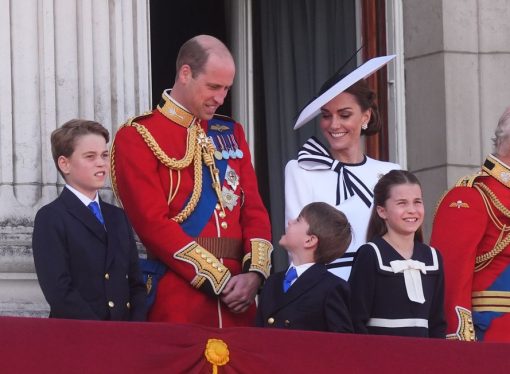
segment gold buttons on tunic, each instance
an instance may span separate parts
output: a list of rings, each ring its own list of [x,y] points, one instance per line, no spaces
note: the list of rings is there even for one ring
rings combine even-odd
[[[107,280],[109,280],[110,276],[109,273],[105,273],[104,278]]]
[[[221,223],[221,227],[224,229],[227,229],[228,227],[227,221],[226,223],[225,221]]]
[[[276,320],[272,317],[269,317],[267,321],[269,325],[273,325],[275,321]]]
[[[226,213],[222,211],[219,213],[219,217],[223,219],[224,218],[226,217]]]
[[[114,307],[114,302],[113,301],[109,301],[108,304],[109,307],[112,308]]]

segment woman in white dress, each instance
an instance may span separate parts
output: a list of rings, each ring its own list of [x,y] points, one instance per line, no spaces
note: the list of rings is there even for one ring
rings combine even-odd
[[[346,215],[353,229],[352,242],[343,257],[328,265],[330,271],[344,279],[348,280],[355,252],[364,243],[373,200],[373,188],[380,177],[391,170],[401,168],[398,164],[376,160],[364,155],[361,136],[372,135],[378,132],[381,126],[378,108],[375,100],[376,96],[364,79],[358,80],[323,104],[320,99],[329,96],[342,88],[342,82],[356,79],[356,72],[374,60],[371,60],[332,86],[321,89],[323,93],[300,113],[302,114],[314,104],[320,106],[320,129],[328,144],[324,145],[315,136],[308,139],[299,151],[298,158],[288,162],[285,169],[285,218],[286,222],[297,217],[301,209],[309,203],[319,201],[326,202],[340,210]],[[313,107],[304,121],[298,120],[294,128],[298,128],[314,115]],[[359,75],[363,78],[383,65],[381,65],[370,72],[362,71]]]

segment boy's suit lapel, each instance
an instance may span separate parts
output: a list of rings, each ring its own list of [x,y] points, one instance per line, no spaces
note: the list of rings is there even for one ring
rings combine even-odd
[[[90,231],[102,241],[106,243],[107,239],[107,235],[105,229],[101,224],[95,217],[91,211],[81,202],[79,198],[66,188],[64,188],[59,198],[61,199],[67,210],[69,214],[73,216],[83,223]]]
[[[275,306],[274,311],[278,310],[293,302],[303,294],[307,292],[317,284],[322,278],[322,274],[328,271],[324,265],[320,264],[314,264],[301,275],[284,294],[282,286],[280,287],[280,291],[282,295],[279,299]],[[283,283],[283,279],[284,275],[282,275],[280,285]]]

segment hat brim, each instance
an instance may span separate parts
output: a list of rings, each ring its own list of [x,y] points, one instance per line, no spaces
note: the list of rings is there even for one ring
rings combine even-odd
[[[320,108],[348,88],[360,80],[365,78],[373,73],[385,65],[394,58],[397,56],[395,55],[389,55],[373,58],[366,62],[353,71],[331,87],[302,109],[294,126],[294,130],[298,129],[315,117],[320,112]]]

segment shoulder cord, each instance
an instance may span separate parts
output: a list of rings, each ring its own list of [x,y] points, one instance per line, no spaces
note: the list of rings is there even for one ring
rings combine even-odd
[[[145,126],[134,122],[129,122],[125,126],[133,126],[142,137],[145,142],[159,161],[164,165],[170,169],[179,171],[187,167],[194,161],[194,185],[191,197],[184,209],[171,219],[179,223],[181,223],[188,218],[195,208],[198,202],[202,188],[202,176],[201,149],[197,145],[198,133],[204,131],[194,122],[190,125],[187,140],[187,144],[186,153],[183,158],[179,160],[170,157],[164,152]],[[111,161],[112,167],[112,183],[115,195],[118,196],[116,185],[115,168],[114,146],[112,146],[112,157]],[[173,199],[174,195],[169,200]]]
[[[475,272],[479,271],[486,267],[490,262],[510,244],[510,233],[503,238],[504,233],[510,231],[510,227],[501,223],[493,209],[493,206],[505,216],[505,217],[510,218],[510,210],[505,207],[490,188],[481,182],[475,182],[473,186],[478,190],[483,200],[490,218],[496,227],[501,231],[497,241],[493,249],[486,253],[475,258]]]

